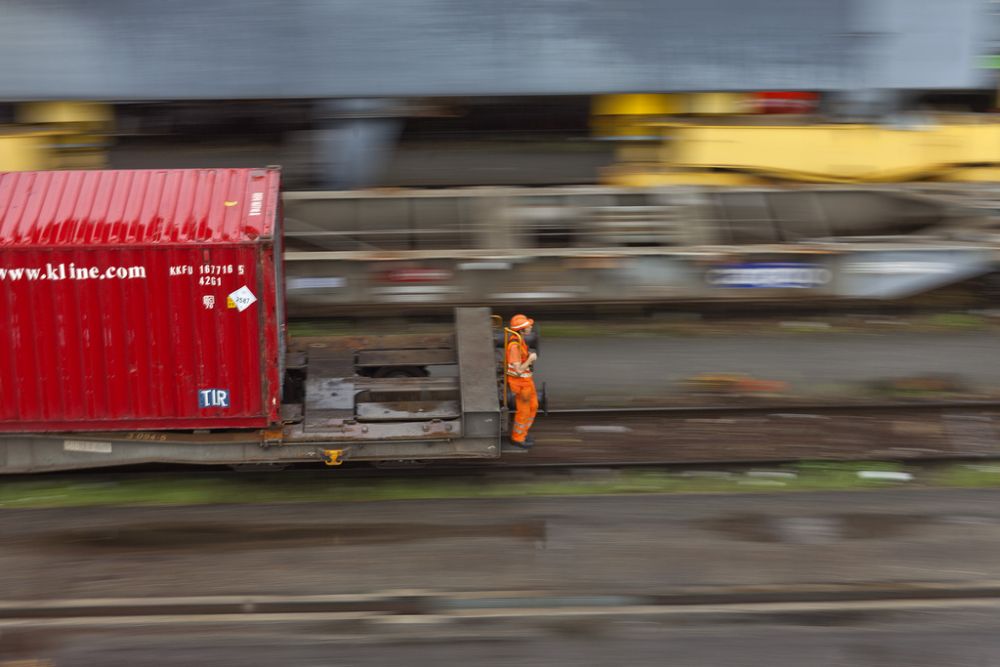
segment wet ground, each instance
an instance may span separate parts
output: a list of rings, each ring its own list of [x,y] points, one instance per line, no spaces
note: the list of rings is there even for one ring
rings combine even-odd
[[[664,593],[677,586],[783,584],[828,582],[1000,580],[1000,562],[994,557],[1000,542],[1000,491],[902,491],[886,492],[799,493],[770,496],[702,495],[440,501],[166,508],[87,508],[55,510],[3,510],[0,514],[0,588],[5,599],[232,594],[334,594],[406,589],[447,590],[535,590],[614,593]]]
[[[0,512],[0,589],[5,600],[161,596],[367,593],[385,591],[541,591],[557,594],[650,595],[732,586],[963,584],[1000,580],[1000,491],[896,491],[737,496],[703,495],[166,508],[114,508]],[[466,623],[384,623],[378,628],[295,618],[254,624],[199,622],[175,628],[139,623],[115,630],[66,626],[56,631],[33,628],[31,622],[0,627],[0,660],[50,659],[57,665],[247,665],[508,664],[597,665],[629,663],[687,665],[988,665],[1000,651],[998,607],[972,604],[911,611],[788,613],[755,616],[587,617],[562,620],[526,611],[524,618]]]
[[[653,623],[643,620],[595,620],[571,623],[540,622],[529,618],[517,628],[483,629],[469,635],[442,628],[416,628],[406,634],[378,640],[341,635],[320,623],[277,624],[272,627],[216,627],[206,624],[167,631],[146,628],[109,632],[17,633],[18,655],[49,656],[57,667],[133,667],[137,665],[244,667],[251,665],[289,665],[315,667],[381,667],[387,665],[438,667],[442,665],[503,665],[587,667],[618,665],[689,667],[800,667],[808,665],[864,667],[981,667],[996,665],[1000,649],[996,611],[976,609],[876,619],[830,615],[825,620],[802,624],[792,617],[768,623],[733,623],[708,626],[696,623]],[[28,663],[22,667],[48,667],[48,663]]]

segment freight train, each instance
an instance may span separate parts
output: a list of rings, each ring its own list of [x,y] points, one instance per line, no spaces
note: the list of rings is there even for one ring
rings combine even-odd
[[[29,172],[0,174],[0,350],[0,474],[160,462],[195,464],[281,464],[295,462],[398,461],[498,458],[508,415],[497,344],[498,328],[487,308],[458,308],[451,333],[291,340],[286,335],[282,222],[278,168],[250,169]]]
[[[653,304],[764,301],[784,303],[899,299],[996,272],[1000,238],[994,225],[1000,190],[989,184],[915,184],[905,185],[723,188],[683,186],[637,189],[591,186],[548,188],[478,188],[336,192],[285,192],[287,304],[292,317],[443,309],[466,304],[527,308],[605,304]]]

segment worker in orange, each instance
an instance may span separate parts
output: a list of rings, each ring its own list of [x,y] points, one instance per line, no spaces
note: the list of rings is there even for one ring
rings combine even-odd
[[[535,443],[528,433],[534,421],[539,405],[536,389],[532,376],[532,366],[537,359],[536,353],[530,351],[524,337],[532,332],[534,321],[522,314],[518,314],[511,318],[509,328],[510,334],[506,350],[506,377],[508,385],[515,397],[516,407],[511,433],[511,443],[518,447],[529,448]]]

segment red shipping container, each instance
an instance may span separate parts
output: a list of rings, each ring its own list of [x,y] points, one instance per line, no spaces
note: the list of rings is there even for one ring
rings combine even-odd
[[[277,168],[0,173],[0,432],[28,432],[180,429],[263,428],[279,421],[284,335],[282,271],[280,259],[279,177]]]

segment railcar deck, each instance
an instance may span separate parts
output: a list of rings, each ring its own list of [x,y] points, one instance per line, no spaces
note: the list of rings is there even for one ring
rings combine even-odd
[[[364,461],[401,460],[481,459],[498,457],[505,416],[498,399],[496,358],[489,310],[485,308],[458,308],[452,333],[297,339],[288,355],[290,380],[283,409],[284,423],[270,430],[170,431],[127,431],[0,435],[0,473],[24,473],[145,463],[214,464],[294,463],[322,460],[332,464],[348,459]],[[432,377],[427,372],[431,367],[441,369]]]

